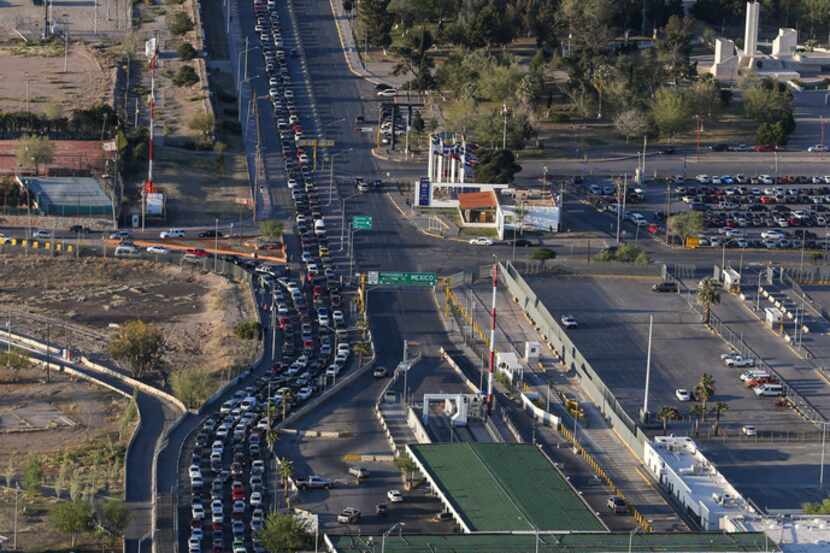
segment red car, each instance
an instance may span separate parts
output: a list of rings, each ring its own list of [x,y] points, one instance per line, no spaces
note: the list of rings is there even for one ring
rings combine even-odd
[[[187,254],[198,257],[207,257],[208,253],[204,250],[200,248],[189,248],[186,250],[186,254]]]
[[[772,152],[778,150],[778,147],[774,145],[757,145],[752,149],[756,152]]]
[[[246,496],[244,486],[241,482],[234,482],[232,486],[232,497],[234,501],[238,500],[242,500],[242,501],[246,500]]]

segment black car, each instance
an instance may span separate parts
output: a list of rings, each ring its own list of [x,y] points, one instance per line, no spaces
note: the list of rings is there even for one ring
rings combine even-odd
[[[375,86],[375,90],[379,92],[381,91],[388,90],[393,88],[395,88],[390,85],[383,83],[379,83]]]
[[[517,239],[515,242],[515,246],[518,247],[529,247],[533,245],[531,241],[526,239]]]
[[[678,290],[678,286],[676,282],[669,281],[665,281],[653,285],[652,290],[656,292],[667,292],[676,293]]]
[[[207,230],[202,232],[197,235],[201,238],[213,238],[215,237],[220,238],[224,237],[224,235],[221,231],[213,230]]]

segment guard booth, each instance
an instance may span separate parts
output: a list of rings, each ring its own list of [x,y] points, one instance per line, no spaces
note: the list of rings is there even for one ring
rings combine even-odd
[[[741,286],[741,274],[731,268],[728,268],[722,271],[723,285],[724,289],[733,293],[739,293]]]

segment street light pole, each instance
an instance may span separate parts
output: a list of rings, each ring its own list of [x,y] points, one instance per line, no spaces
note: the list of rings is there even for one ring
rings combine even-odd
[[[826,431],[827,422],[822,424],[822,448],[821,452],[820,473],[819,486],[823,489],[824,466],[825,456]]]
[[[214,252],[214,273],[218,272],[217,271],[218,257],[218,228],[219,220],[217,217],[215,220],[214,239],[215,237]]]

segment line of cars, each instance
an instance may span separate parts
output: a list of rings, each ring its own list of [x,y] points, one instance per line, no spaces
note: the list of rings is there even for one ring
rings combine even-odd
[[[269,497],[266,433],[269,428],[265,391],[268,382],[260,379],[257,384],[240,390],[222,405],[220,412],[206,418],[195,437],[188,472],[191,489],[191,519],[188,549],[189,553],[202,553],[208,543],[212,553],[225,552],[229,542],[233,553],[264,553],[265,549],[256,534],[263,528]]]

